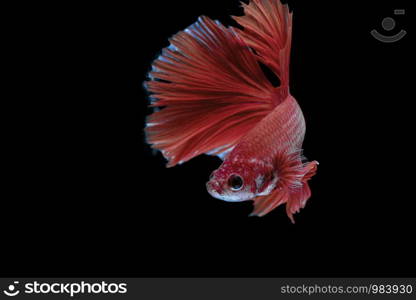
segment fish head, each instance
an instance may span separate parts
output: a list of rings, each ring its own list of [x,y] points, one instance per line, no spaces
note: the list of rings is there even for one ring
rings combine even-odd
[[[268,195],[274,187],[276,183],[276,179],[271,169],[269,168],[265,168],[264,163],[258,164],[252,161],[225,161],[220,167],[212,173],[209,180],[206,185],[207,187],[207,191],[215,198],[230,202],[237,202],[250,200],[259,195]]]

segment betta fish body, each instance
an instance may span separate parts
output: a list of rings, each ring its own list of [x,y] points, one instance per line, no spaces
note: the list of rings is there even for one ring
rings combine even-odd
[[[225,27],[221,24],[206,17],[200,17],[197,22],[170,38],[170,46],[162,50],[162,54],[154,61],[145,86],[151,94],[151,107],[160,108],[148,117],[145,131],[148,143],[160,151],[168,161],[168,167],[187,161],[200,154],[217,155],[224,160],[220,167],[212,173],[206,185],[208,191],[213,197],[227,201],[255,201],[252,215],[263,216],[281,204],[286,203],[286,211],[293,223],[293,214],[303,208],[311,193],[307,182],[316,172],[317,162],[302,163],[301,149],[305,133],[305,121],[300,107],[289,91],[289,63],[291,43],[292,17],[287,5],[283,5],[277,0],[251,0],[249,4],[243,4],[244,16],[234,18],[244,29]],[[263,72],[259,63],[268,67],[280,79],[280,85],[274,88]]]

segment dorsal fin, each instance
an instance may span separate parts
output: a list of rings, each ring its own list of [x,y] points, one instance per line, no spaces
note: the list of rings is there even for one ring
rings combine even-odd
[[[240,25],[244,27],[244,30],[238,30],[239,34],[248,45],[255,50],[261,62],[269,67],[279,78],[282,86],[286,86],[285,92],[289,84],[289,69],[292,29],[292,13],[290,13],[288,5],[284,5],[278,0],[251,0],[248,5],[242,2],[244,10],[244,16],[232,16]]]

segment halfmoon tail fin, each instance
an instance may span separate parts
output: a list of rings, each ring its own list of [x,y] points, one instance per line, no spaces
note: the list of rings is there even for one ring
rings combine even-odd
[[[147,141],[154,148],[161,151],[168,161],[168,166],[173,166],[204,153],[219,155],[228,151],[252,128],[276,106],[273,97],[274,89],[263,73],[252,50],[233,28],[228,28],[206,17],[200,17],[198,21],[183,31],[179,32],[170,39],[170,46],[162,50],[161,55],[153,62],[148,81],[143,84],[150,94],[151,102],[150,106],[159,109],[148,117],[145,130]]]

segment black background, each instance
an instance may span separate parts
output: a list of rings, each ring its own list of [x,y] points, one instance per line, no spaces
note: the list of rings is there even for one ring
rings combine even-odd
[[[411,126],[413,122],[410,87],[410,44],[413,32],[397,43],[385,44],[375,40],[369,33],[374,28],[385,34],[380,21],[389,15],[398,21],[394,33],[408,24],[409,16],[393,16],[393,9],[408,8],[405,1],[391,1],[384,4],[376,1],[343,1],[288,1],[294,12],[294,25],[291,64],[291,91],[302,107],[307,123],[307,132],[304,147],[306,157],[320,162],[318,173],[311,181],[312,197],[302,211],[295,216],[296,224],[291,224],[282,206],[262,218],[248,217],[252,207],[250,202],[228,203],[211,198],[204,188],[208,175],[221,164],[217,157],[202,156],[168,170],[161,154],[154,155],[143,139],[144,117],[148,114],[146,94],[142,86],[152,61],[168,43],[169,37],[193,23],[199,15],[205,15],[229,25],[234,24],[228,16],[243,13],[237,1],[212,0],[208,1],[139,1],[107,3],[50,5],[17,8],[13,11],[19,17],[8,24],[8,29],[16,29],[19,33],[12,37],[23,46],[15,46],[14,73],[9,77],[15,79],[10,98],[11,109],[4,111],[13,118],[5,127],[12,140],[6,147],[12,155],[4,159],[12,166],[5,182],[5,196],[2,202],[1,228],[5,253],[2,257],[1,275],[16,276],[392,276],[414,276],[414,204],[412,166]]]

